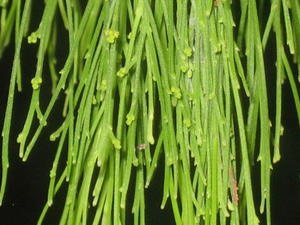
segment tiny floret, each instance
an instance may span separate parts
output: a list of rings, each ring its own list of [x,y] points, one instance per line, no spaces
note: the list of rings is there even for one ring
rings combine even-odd
[[[124,67],[122,68],[117,72],[117,76],[120,77],[124,77],[127,73],[126,69]]]
[[[126,118],[126,123],[128,126],[132,124],[131,123],[135,120],[135,116],[131,114],[129,114],[126,116],[127,120]]]
[[[104,33],[106,37],[106,41],[111,44],[115,42],[115,41],[119,36],[119,32],[114,30],[108,29],[110,30],[105,30]]]
[[[183,64],[180,68],[183,73],[187,72],[189,69],[189,65],[190,64],[187,63]]]
[[[191,121],[192,120],[186,119],[184,121],[184,125],[188,128],[190,128],[192,124]]]
[[[131,39],[133,35],[132,32],[130,32],[127,37],[129,39]]]
[[[32,88],[35,90],[39,89],[40,85],[42,82],[42,78],[40,77],[36,77],[31,80]]]
[[[113,138],[112,142],[114,147],[114,148],[119,149],[121,149],[121,145],[120,141],[116,138]]]
[[[40,37],[37,32],[32,32],[30,36],[28,36],[27,40],[29,44],[35,44],[36,43],[38,38],[40,38]]]
[[[101,92],[102,91],[106,91],[107,87],[107,81],[106,80],[102,80],[100,87]]]
[[[20,133],[17,138],[17,143],[19,143],[23,142],[23,133]]]
[[[185,55],[185,56],[190,57],[192,56],[192,49],[189,47],[188,47],[183,50],[183,51]]]
[[[182,97],[181,90],[179,88],[173,87],[171,89],[172,94],[178,99],[180,99]]]

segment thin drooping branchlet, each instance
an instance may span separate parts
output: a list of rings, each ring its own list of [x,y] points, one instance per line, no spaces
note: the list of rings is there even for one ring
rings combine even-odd
[[[31,28],[31,11],[34,1],[0,0],[0,58],[13,37],[15,38],[15,51],[2,136],[2,176],[0,196],[0,204],[4,197],[8,175],[10,134],[15,90],[22,91],[22,45],[38,45],[36,71],[31,76],[32,95],[27,115],[22,119],[24,126],[17,139],[20,144],[19,156],[26,162],[32,151],[38,150],[37,145],[41,132],[48,127],[50,115],[56,109],[57,101],[65,96],[62,112],[62,123],[48,138],[58,143],[49,175],[49,189],[38,224],[47,224],[47,211],[56,205],[56,196],[63,186],[67,186],[64,205],[59,218],[59,225],[110,224],[118,225],[126,224],[127,218],[132,212],[134,225],[147,225],[147,217],[152,201],[160,201],[162,211],[169,202],[177,225],[195,224],[259,224],[259,214],[265,214],[267,225],[271,225],[270,182],[272,164],[280,160],[280,137],[283,133],[282,114],[282,84],[287,79],[291,88],[299,121],[300,113],[299,83],[295,79],[297,71],[300,77],[300,1],[274,0],[267,4],[262,0],[235,1],[215,0],[202,1],[190,0],[88,0],[85,5],[79,0],[66,0],[44,1],[43,12],[38,27]],[[260,203],[253,198],[252,167],[260,163]],[[276,50],[274,74],[268,74],[267,48],[272,44]],[[269,104],[267,79],[276,79],[275,106]],[[50,99],[45,110],[40,108],[40,102],[44,102],[42,89],[47,85],[52,85]],[[163,169],[163,183],[158,187],[153,187],[152,181],[159,166]],[[160,192],[161,199],[152,199],[147,194],[147,188],[153,188]],[[68,46],[60,46],[61,33],[67,33]],[[263,15],[263,5],[268,5],[269,14],[267,18]],[[275,108],[275,119],[269,119],[270,108]],[[66,59],[57,58],[61,50],[67,52]],[[63,68],[57,68],[58,62],[64,61]],[[275,36],[276,43],[270,42],[270,36]],[[39,122],[36,129],[33,125],[35,121]],[[234,11],[239,6],[240,14]],[[131,203],[129,193],[134,197]],[[271,135],[274,130],[274,143]],[[45,80],[53,82],[46,85]]]

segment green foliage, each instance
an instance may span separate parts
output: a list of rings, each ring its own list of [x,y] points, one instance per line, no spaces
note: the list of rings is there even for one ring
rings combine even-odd
[[[42,130],[47,128],[48,119],[61,92],[65,92],[65,104],[62,117],[64,122],[50,137],[50,141],[57,141],[57,147],[50,174],[48,198],[37,224],[42,224],[46,218],[48,207],[55,207],[55,197],[63,185],[67,186],[66,200],[60,219],[60,225],[99,224],[124,224],[129,210],[134,214],[134,224],[145,225],[145,209],[149,210],[149,202],[145,201],[145,191],[150,185],[160,158],[163,159],[164,179],[161,208],[170,200],[176,224],[235,224],[259,225],[258,212],[266,216],[267,224],[271,224],[270,183],[272,164],[280,160],[280,137],[284,131],[281,123],[282,105],[282,85],[287,77],[294,98],[299,120],[300,116],[299,84],[295,82],[296,67],[300,76],[300,3],[296,0],[273,0],[267,3],[263,0],[230,1],[226,0],[177,0],[90,0],[83,6],[80,0],[45,0],[42,18],[36,30],[31,30],[30,21],[36,19],[31,17],[33,1],[1,0],[0,56],[13,37],[15,41],[15,51],[3,131],[2,156],[2,175],[0,203],[4,197],[9,164],[8,153],[10,138],[14,94],[16,87],[21,91],[22,69],[21,47],[29,44],[38,46],[36,72],[32,76],[32,96],[24,126],[17,139],[20,146],[19,155],[25,162],[34,148]],[[267,77],[276,78],[276,114],[273,122],[269,119],[268,87]],[[261,200],[259,208],[253,197],[252,165],[260,162],[260,176]],[[44,82],[46,76],[50,76],[52,83],[52,96],[44,112],[38,104],[45,101],[40,94],[44,87],[49,84]],[[58,51],[68,51],[63,68],[56,67]],[[59,46],[62,31],[67,31],[69,48]],[[268,48],[276,48],[276,61],[271,63],[267,61]],[[134,201],[130,209],[126,203],[129,188],[134,190]],[[266,66],[273,67],[277,74],[266,74]],[[36,119],[40,125],[35,129],[31,126]],[[67,155],[66,161],[60,160],[63,154]],[[135,187],[128,186],[133,178]],[[58,172],[58,166],[64,168],[62,172]],[[49,67],[48,74],[45,66]]]

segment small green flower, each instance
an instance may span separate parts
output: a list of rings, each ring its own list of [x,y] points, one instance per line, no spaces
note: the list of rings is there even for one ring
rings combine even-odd
[[[133,35],[132,32],[130,32],[127,37],[129,40],[131,39]]]
[[[39,89],[40,85],[42,82],[42,78],[40,77],[36,77],[31,80],[32,88],[35,90]]]
[[[281,124],[280,129],[280,135],[281,137],[284,133],[284,128]]]
[[[42,117],[38,119],[40,120],[39,121],[42,126],[46,126],[47,125],[47,121]]]
[[[182,96],[180,88],[172,87],[171,90],[172,94],[178,99],[181,99]]]
[[[55,135],[51,134],[49,140],[52,141],[56,141],[54,140],[58,137]]]
[[[187,73],[188,78],[192,78],[193,74],[192,70],[188,70]]]
[[[183,121],[185,126],[188,128],[190,128],[192,124],[191,121],[192,120],[186,119]]]
[[[106,91],[107,87],[107,81],[106,80],[102,80],[100,87],[101,92],[102,91]]]
[[[129,72],[123,67],[117,72],[117,76],[122,78],[123,77]]]
[[[121,149],[121,145],[120,141],[116,138],[113,138],[112,141],[113,146],[117,149]]]
[[[17,138],[17,143],[22,143],[23,141],[23,133],[20,133]]]
[[[52,178],[56,176],[56,172],[52,170],[51,169],[49,176],[51,178]]]
[[[183,52],[185,55],[185,56],[190,57],[192,56],[192,49],[189,47],[188,47],[184,49]]]
[[[97,100],[95,96],[95,94],[92,99],[92,104],[95,105],[97,104]]]
[[[183,73],[187,72],[189,69],[189,65],[186,61],[180,68]]]
[[[37,32],[32,32],[30,36],[28,36],[27,41],[29,44],[33,44],[37,43],[37,39],[41,37],[40,36]]]
[[[114,30],[108,29],[110,30],[105,30],[104,33],[106,37],[106,41],[111,44],[115,42],[115,41],[119,36],[119,32]]]
[[[131,123],[135,120],[135,116],[131,114],[128,114],[126,117],[126,123],[128,126],[132,124]]]

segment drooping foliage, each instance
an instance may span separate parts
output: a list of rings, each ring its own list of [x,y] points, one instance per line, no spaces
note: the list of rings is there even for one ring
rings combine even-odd
[[[5,195],[6,180],[10,178],[8,153],[12,141],[10,137],[12,116],[15,92],[22,90],[22,46],[38,45],[37,61],[31,81],[32,95],[27,115],[22,118],[24,125],[16,141],[20,144],[19,155],[23,161],[30,160],[30,153],[38,150],[36,143],[41,133],[52,122],[48,119],[58,100],[64,98],[64,107],[60,109],[63,122],[49,138],[57,144],[49,181],[48,196],[38,224],[47,223],[47,209],[56,206],[55,198],[62,186],[67,186],[65,204],[60,216],[60,225],[99,224],[124,224],[129,213],[134,214],[134,224],[147,224],[144,213],[151,208],[145,192],[155,177],[156,168],[160,162],[164,169],[164,182],[158,189],[161,193],[161,208],[163,209],[167,201],[171,203],[176,224],[239,224],[259,225],[258,213],[266,216],[267,223],[271,225],[270,190],[270,180],[272,164],[280,160],[280,136],[284,133],[281,120],[282,108],[282,86],[285,81],[290,84],[299,120],[300,116],[299,85],[295,78],[300,74],[300,2],[296,0],[256,0],[230,1],[226,0],[45,0],[42,6],[42,15],[38,27],[32,27],[32,8],[38,1],[26,0],[0,0],[0,57],[9,43],[15,41],[14,56],[5,119],[2,135],[2,175],[0,203]],[[252,174],[254,164],[260,164],[260,202],[254,200]],[[41,90],[52,84],[51,97],[48,103],[43,97]],[[275,90],[275,105],[269,105],[268,93]],[[275,49],[275,61],[268,60],[268,49]],[[129,189],[134,196],[133,205],[127,203]],[[266,78],[276,80],[276,87],[270,87]],[[275,109],[275,117],[270,119],[270,107]],[[59,45],[62,39],[68,39],[68,46]],[[265,68],[272,67],[276,74],[269,74]],[[66,52],[66,59],[58,57],[60,52]],[[63,68],[58,68],[57,61],[63,61]],[[31,125],[36,121],[40,121],[38,127]],[[40,102],[47,106],[44,110],[40,106]]]

